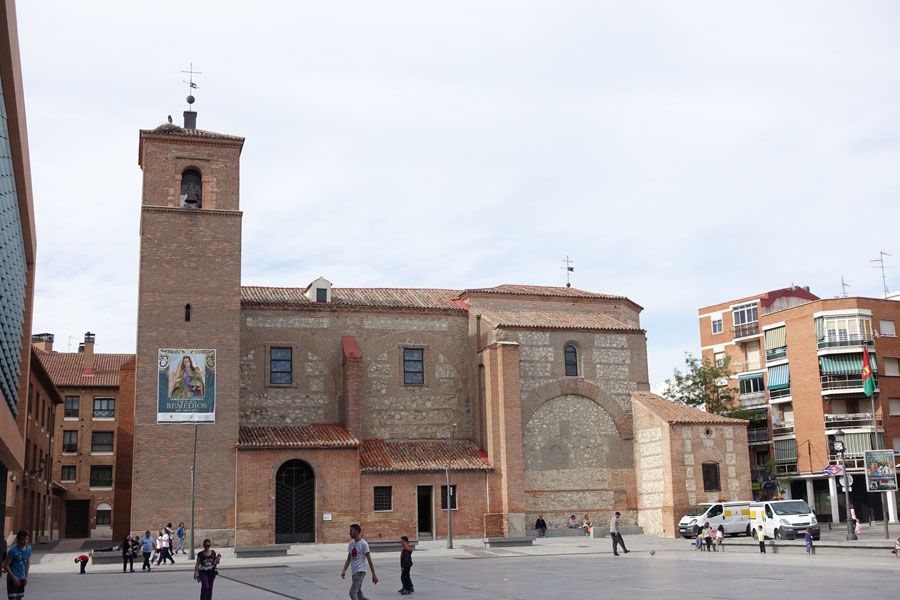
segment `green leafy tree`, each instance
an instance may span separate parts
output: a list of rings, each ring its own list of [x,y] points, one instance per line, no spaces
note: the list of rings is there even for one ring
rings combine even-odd
[[[734,392],[727,384],[731,376],[730,357],[726,355],[723,365],[719,366],[707,358],[699,359],[690,354],[686,354],[684,372],[675,369],[672,378],[666,381],[667,385],[664,395],[672,401],[703,409],[711,413],[744,418],[739,413],[743,412],[733,410]]]

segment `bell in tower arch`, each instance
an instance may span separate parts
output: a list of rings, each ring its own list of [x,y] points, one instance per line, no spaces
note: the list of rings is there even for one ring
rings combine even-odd
[[[200,173],[194,169],[187,169],[182,173],[180,199],[182,208],[200,208],[202,201],[202,182]]]

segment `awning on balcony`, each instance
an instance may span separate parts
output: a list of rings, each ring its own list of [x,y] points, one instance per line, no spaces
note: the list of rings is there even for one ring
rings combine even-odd
[[[795,462],[797,459],[797,448],[796,439],[792,438],[790,439],[774,440],[776,462]]]
[[[837,354],[822,356],[819,358],[821,373],[824,375],[862,375],[862,351],[855,353]],[[870,361],[873,371],[877,371],[877,366],[875,358],[870,354]]]
[[[844,435],[845,449],[845,454],[849,456],[863,456],[865,452],[877,447],[881,447],[881,434],[861,433],[848,433]]]
[[[760,373],[745,373],[743,374],[739,374],[737,378],[740,380],[761,379],[763,375]]]
[[[789,364],[784,364],[768,368],[768,390],[776,390],[785,389],[790,387],[790,383]]]
[[[773,329],[767,330],[765,332],[765,350],[770,351],[785,347],[786,345],[785,327],[784,326]]]

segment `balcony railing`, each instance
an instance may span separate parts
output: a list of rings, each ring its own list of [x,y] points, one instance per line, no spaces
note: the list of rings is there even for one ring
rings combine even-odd
[[[773,437],[794,435],[795,432],[793,423],[780,423],[776,424],[773,424]]]
[[[92,475],[90,478],[90,487],[112,487],[112,476],[98,476]]]
[[[775,400],[784,398],[792,396],[790,387],[776,390],[769,390],[769,397],[771,400]]]
[[[739,325],[735,325],[733,332],[734,338],[739,338],[757,335],[760,333],[758,320],[754,322]]]
[[[77,451],[77,443],[63,443],[63,450],[61,450],[65,453],[76,453]]]
[[[776,462],[776,472],[779,474],[786,474],[797,473],[798,469],[796,459],[791,460],[793,461],[787,462]]]
[[[821,387],[823,391],[836,391],[862,389],[863,385],[861,374],[859,375],[820,375]]]
[[[874,420],[871,413],[851,413],[849,414],[825,414],[825,426],[826,430],[835,430],[849,428],[873,427],[880,428],[882,425],[882,420],[876,416]]]
[[[103,408],[105,409],[95,408],[93,411],[93,418],[115,418],[115,409]]]
[[[65,408],[64,411],[64,417],[67,418],[77,418],[79,415],[79,409],[77,408]]]
[[[748,443],[755,443],[768,442],[770,439],[768,428],[753,428],[748,430]]]
[[[817,345],[818,349],[823,349],[847,347],[855,346],[860,348],[864,342],[870,347],[874,347],[874,340],[868,334],[844,334],[833,337],[827,336],[825,338],[818,340]]]
[[[770,350],[766,350],[766,362],[771,361],[783,359],[787,357],[787,347],[781,347]]]
[[[753,361],[733,362],[731,366],[734,373],[738,373],[759,370],[763,369],[762,361],[758,360]]]
[[[751,392],[749,393],[743,393],[739,394],[739,398],[740,406],[745,408],[749,407],[760,406],[767,404],[765,392]]]

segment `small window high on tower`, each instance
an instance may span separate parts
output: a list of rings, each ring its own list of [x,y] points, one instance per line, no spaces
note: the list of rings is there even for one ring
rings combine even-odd
[[[202,201],[202,182],[200,173],[193,169],[187,169],[182,173],[180,201],[182,207],[193,208],[200,208]]]

